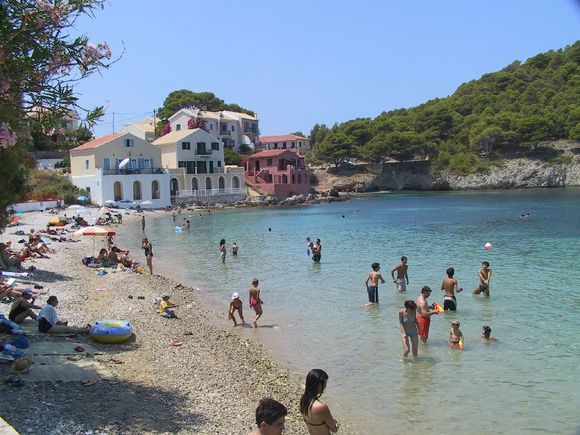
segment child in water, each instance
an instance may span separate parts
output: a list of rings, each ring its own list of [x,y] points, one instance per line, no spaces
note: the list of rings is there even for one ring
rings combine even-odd
[[[460,351],[463,347],[463,335],[459,328],[460,326],[460,322],[456,320],[451,322],[450,339],[449,338],[451,348],[460,349]]]
[[[496,341],[498,340],[494,337],[491,337],[491,328],[488,326],[483,326],[482,329],[482,338],[485,339],[483,340],[488,342],[492,341]]]

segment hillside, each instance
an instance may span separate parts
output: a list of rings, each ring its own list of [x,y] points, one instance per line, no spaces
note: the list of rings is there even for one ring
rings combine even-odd
[[[580,139],[580,40],[564,49],[538,54],[523,63],[516,61],[501,70],[463,84],[449,97],[429,101],[417,107],[383,112],[374,119],[366,118],[351,120],[328,129],[321,135],[319,125],[315,126],[316,136],[312,161],[337,164],[354,156],[375,163],[393,160],[401,161],[422,158],[434,160],[434,168],[464,175],[487,170],[500,158],[525,156],[542,157],[542,151],[537,148],[541,142],[565,139],[575,141]],[[551,151],[545,155],[545,160],[555,157]]]

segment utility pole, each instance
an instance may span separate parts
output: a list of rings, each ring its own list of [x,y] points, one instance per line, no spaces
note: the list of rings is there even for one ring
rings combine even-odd
[[[115,133],[115,113],[113,110],[112,115],[112,133]]]
[[[154,121],[153,119],[154,134],[154,138],[158,137],[157,136],[157,130],[156,113],[156,109],[154,109],[153,111],[153,115]]]

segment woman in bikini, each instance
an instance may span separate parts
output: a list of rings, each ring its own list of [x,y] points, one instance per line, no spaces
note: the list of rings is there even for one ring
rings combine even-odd
[[[320,369],[312,369],[307,375],[306,380],[305,391],[301,399],[300,406],[301,413],[310,435],[328,435],[332,432],[337,432],[339,428],[339,424],[333,417],[327,405],[319,400],[326,387],[328,376],[326,372]]]
[[[221,261],[225,264],[226,254],[226,243],[225,239],[221,239],[220,242],[219,248]]]
[[[416,317],[416,303],[412,300],[407,300],[404,304],[404,309],[399,310],[399,321],[401,329],[401,338],[403,345],[403,357],[407,357],[411,348],[409,342],[410,340],[413,356],[417,358],[418,340],[418,336],[417,331],[418,329]]]
[[[260,298],[260,290],[258,287],[259,283],[259,279],[254,279],[251,287],[249,291],[249,303],[251,308],[255,311],[256,315],[255,319],[252,323],[255,329],[257,327],[257,322],[263,313],[262,308],[262,302]]]

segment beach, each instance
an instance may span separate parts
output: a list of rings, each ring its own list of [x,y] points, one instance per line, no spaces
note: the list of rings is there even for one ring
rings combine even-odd
[[[78,243],[54,242],[49,246],[57,251],[50,259],[26,260],[24,267],[35,266],[34,282],[43,286],[59,298],[59,315],[73,325],[82,325],[102,319],[122,319],[130,321],[134,328],[135,339],[123,344],[107,345],[94,343],[89,337],[78,335],[73,340],[90,343],[104,353],[94,356],[114,374],[113,379],[87,386],[77,382],[54,382],[26,383],[20,388],[0,384],[2,417],[18,431],[24,433],[202,433],[239,434],[248,433],[256,427],[254,413],[260,397],[270,396],[286,405],[289,413],[286,420],[286,433],[297,435],[306,431],[298,409],[303,381],[275,362],[267,349],[261,343],[240,336],[226,320],[227,301],[221,314],[203,307],[196,296],[196,290],[158,275],[142,275],[128,271],[98,275],[97,271],[82,265],[81,258],[92,250],[92,237],[82,237]],[[39,212],[26,214],[20,226],[6,228],[1,240],[11,240],[15,248],[22,237],[12,233],[18,230],[42,229],[51,215]],[[181,306],[177,309],[178,319],[164,319],[153,305],[154,298],[167,293],[172,294],[171,300]],[[139,260],[143,253],[134,252],[140,241],[135,239],[135,246],[127,247]],[[0,372],[5,377],[9,372],[9,365],[2,364]],[[47,296],[41,296],[36,302],[44,306]],[[10,305],[2,304],[1,312],[7,313]],[[173,339],[182,342],[181,346],[171,346]],[[103,243],[97,239],[97,251]],[[123,224],[115,230],[123,232]],[[252,314],[247,310],[246,321]],[[343,424],[342,433],[348,433]]]

